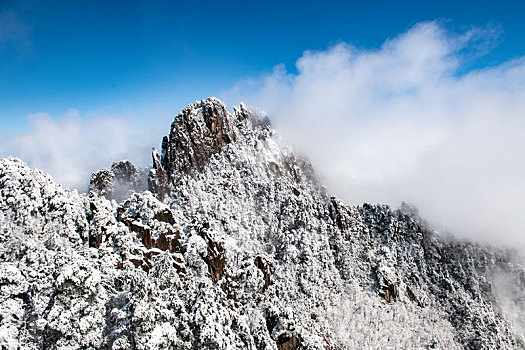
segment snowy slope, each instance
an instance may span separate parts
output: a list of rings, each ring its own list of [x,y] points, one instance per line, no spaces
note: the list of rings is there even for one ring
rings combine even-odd
[[[25,348],[198,349],[466,349],[524,348],[525,271],[514,253],[441,236],[421,220],[413,208],[404,206],[397,211],[381,205],[348,206],[325,193],[309,163],[281,141],[266,119],[242,105],[229,114],[221,101],[212,98],[190,105],[176,117],[159,153],[153,150],[153,166],[148,175],[125,162],[115,163],[112,169],[94,173],[90,195],[64,190],[47,175],[13,158],[0,160],[0,346],[9,349]],[[149,191],[126,195],[130,190],[141,191],[147,179]]]

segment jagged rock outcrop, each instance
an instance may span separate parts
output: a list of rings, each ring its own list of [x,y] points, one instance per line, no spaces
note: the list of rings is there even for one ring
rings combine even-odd
[[[119,202],[129,197],[132,192],[144,192],[147,188],[147,177],[148,170],[135,167],[129,160],[123,160],[118,162],[113,163],[110,170],[105,169],[99,170],[92,174],[90,183],[89,192],[97,195],[106,197],[108,199],[114,199]]]
[[[163,156],[161,161],[164,167],[169,170],[168,175],[172,177],[182,173],[202,172],[208,161],[211,155],[221,152],[225,145],[235,140],[236,136],[230,125],[225,105],[220,101],[214,98],[201,101],[187,107],[175,118],[168,138],[163,140],[162,147]]]
[[[203,171],[210,157],[214,154],[220,153],[225,146],[236,140],[236,135],[230,123],[225,105],[216,98],[208,98],[187,107],[177,116],[172,124],[169,136],[165,136],[162,141],[162,158],[154,148],[153,152],[153,167],[149,177],[149,190],[158,194],[162,199],[168,191],[168,184],[174,184],[182,174],[192,174]]]
[[[166,170],[162,164],[162,160],[156,148],[153,148],[152,155],[152,167],[149,173],[148,178],[148,188],[151,192],[156,194],[158,198],[162,201],[168,193],[169,188],[168,185],[168,176]],[[166,139],[162,140],[165,141]]]
[[[525,270],[516,253],[442,236],[422,220],[414,209],[405,205],[396,210],[380,205],[347,206],[334,197],[328,197],[309,163],[282,142],[265,119],[242,105],[229,114],[219,100],[210,99],[190,105],[175,119],[169,137],[164,139],[161,155],[153,150],[153,165],[149,175],[149,191],[126,194],[118,204],[112,199],[116,178],[134,182],[133,169],[125,163],[97,175],[92,196],[62,189],[48,176],[13,158],[0,160],[0,347],[10,349],[24,348],[185,349],[344,349],[352,348],[411,349],[431,348],[448,349],[525,349],[523,314],[525,310]]]

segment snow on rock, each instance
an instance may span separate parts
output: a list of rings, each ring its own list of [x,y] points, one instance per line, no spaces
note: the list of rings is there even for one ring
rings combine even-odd
[[[149,170],[135,167],[129,160],[123,160],[118,162],[113,163],[110,170],[105,169],[99,170],[92,174],[90,185],[89,192],[105,197],[109,199],[114,199],[118,202],[127,199],[132,192],[142,192],[147,189],[147,181],[145,175]]]
[[[358,348],[405,349],[460,349],[525,348],[524,325],[519,316],[525,308],[525,272],[514,253],[441,236],[406,205],[397,210],[379,205],[348,206],[325,192],[308,161],[298,156],[278,137],[267,119],[242,105],[229,114],[221,101],[211,98],[188,106],[174,119],[169,136],[164,138],[160,155],[155,149],[149,176],[125,162],[115,163],[111,171],[94,173],[89,196],[60,188],[50,177],[14,158],[0,160],[0,346],[7,349],[32,348],[183,349],[335,349]],[[117,177],[127,189],[115,198],[115,181]],[[147,180],[149,191],[134,186]]]

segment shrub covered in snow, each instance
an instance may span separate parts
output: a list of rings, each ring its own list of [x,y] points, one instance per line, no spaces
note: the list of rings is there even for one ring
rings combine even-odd
[[[513,253],[443,237],[422,221],[414,210],[405,206],[397,210],[381,205],[348,206],[325,193],[309,163],[282,142],[269,124],[242,105],[229,114],[221,102],[213,98],[188,106],[175,120],[159,154],[155,150],[148,180],[144,172],[133,172],[131,190],[148,181],[150,190],[125,196],[120,203],[107,199],[112,181],[86,195],[63,189],[48,176],[11,157],[0,161],[0,347],[10,349],[27,348],[198,349],[332,349],[355,348],[386,349],[525,348],[521,316],[525,310],[525,272]]]

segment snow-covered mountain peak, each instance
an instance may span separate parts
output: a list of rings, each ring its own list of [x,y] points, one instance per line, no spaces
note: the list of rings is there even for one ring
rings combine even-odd
[[[0,346],[7,348],[202,349],[345,349],[354,348],[407,349],[460,349],[524,348],[525,270],[510,252],[441,237],[408,206],[396,211],[383,205],[346,206],[342,201],[327,196],[309,164],[281,140],[265,117],[241,104],[230,114],[219,100],[212,98],[190,105],[176,117],[159,153],[153,149],[153,164],[148,174],[125,161],[115,163],[110,170],[94,173],[89,195],[61,189],[50,177],[16,159],[0,160]],[[144,186],[147,177],[149,192]]]
[[[282,175],[287,176],[294,182],[300,183],[303,177],[315,182],[313,170],[307,161],[298,158],[290,148],[281,142],[270,125],[269,118],[248,109],[242,102],[239,107],[235,107],[232,114],[228,113],[224,104],[219,100],[213,97],[192,104],[185,108],[174,120],[171,127],[169,136],[163,137],[161,153],[154,149],[152,153],[153,165],[149,178],[149,190],[163,199],[165,195],[169,195],[177,184],[183,178],[194,177],[207,171],[220,171],[217,162],[211,159],[215,155],[217,159],[221,158],[220,154],[224,152],[221,168],[235,167],[240,168],[244,161],[250,160],[250,168],[262,166],[264,170],[278,177]]]

